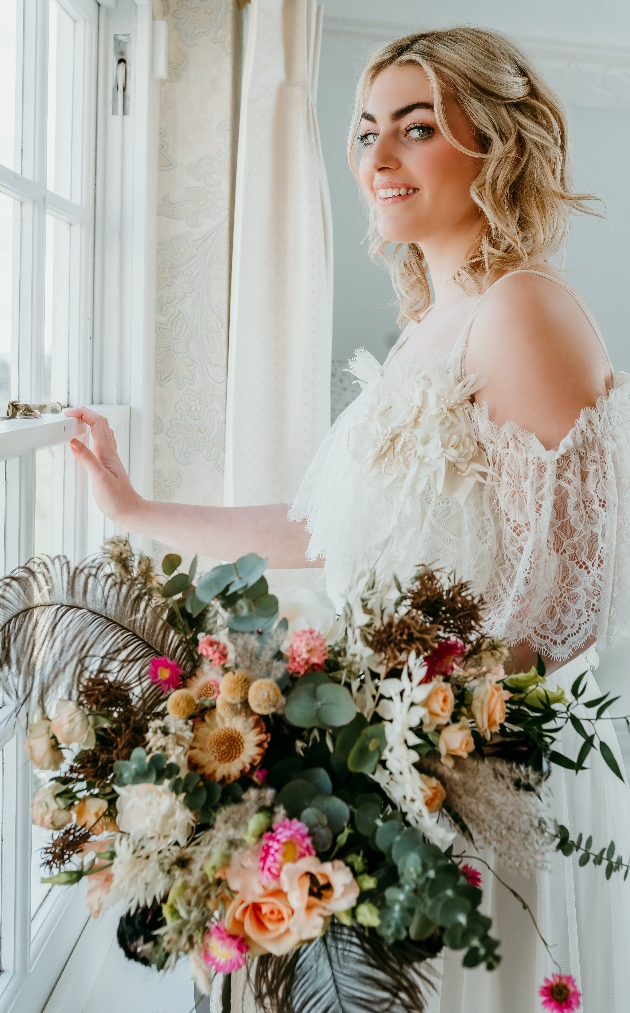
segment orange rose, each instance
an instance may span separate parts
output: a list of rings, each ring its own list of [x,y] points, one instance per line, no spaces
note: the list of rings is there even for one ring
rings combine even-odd
[[[287,863],[283,866],[280,877],[280,882],[294,911],[291,927],[302,940],[315,938],[323,933],[326,927],[326,919],[336,912],[345,911],[355,906],[360,892],[351,870],[343,861],[337,859],[323,864],[316,856],[307,856],[295,862]]]
[[[454,766],[453,756],[465,758],[476,748],[470,730],[470,722],[463,717],[459,722],[445,726],[441,732],[438,745],[441,756],[441,761],[445,766]]]
[[[249,901],[238,895],[230,905],[225,916],[225,927],[230,934],[237,936],[244,936],[252,951],[252,957],[268,952],[278,956],[286,954],[293,950],[300,941],[299,936],[290,927],[294,912],[283,890],[273,889]]]
[[[105,815],[108,808],[107,802],[96,796],[86,796],[73,806],[72,810],[75,822],[79,825],[91,831],[92,835],[97,836],[105,832],[117,832],[119,828],[113,818]]]
[[[481,679],[474,690],[471,706],[473,716],[480,734],[489,740],[492,734],[497,731],[505,719],[506,714],[504,689],[492,678]]]
[[[441,807],[443,802],[446,797],[446,792],[441,782],[437,778],[427,775],[419,774],[426,788],[426,793],[424,796],[424,801],[427,808],[430,813],[437,812]]]
[[[433,684],[431,691],[424,701],[423,705],[428,712],[428,716],[423,719],[423,730],[432,732],[437,726],[446,724],[450,718],[454,708],[454,696],[450,684],[436,679]]]
[[[87,877],[87,885],[86,904],[93,918],[98,918],[101,912],[104,900],[111,888],[113,880],[113,874],[111,865],[107,865],[102,871],[93,873]],[[112,838],[106,840],[89,842],[81,851],[82,857],[92,853],[96,853],[96,862],[94,867],[98,869],[98,857],[100,853],[114,849],[114,842]]]

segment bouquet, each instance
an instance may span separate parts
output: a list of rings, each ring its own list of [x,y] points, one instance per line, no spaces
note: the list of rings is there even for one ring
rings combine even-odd
[[[621,778],[614,756],[598,737],[596,721],[613,701],[607,696],[584,702],[583,675],[573,685],[570,698],[547,683],[542,660],[530,672],[506,676],[507,647],[484,634],[484,603],[466,585],[421,567],[408,587],[373,571],[359,575],[332,635],[310,627],[290,631],[264,576],[266,562],[252,553],[196,578],[196,560],[186,573],[177,555],[164,557],[161,576],[121,538],[106,542],[103,556],[73,569],[65,558],[35,560],[3,580],[0,595],[0,661],[3,689],[30,717],[24,748],[32,762],[52,776],[33,798],[32,819],[52,833],[42,853],[47,883],[70,884],[87,879],[87,904],[96,918],[104,906],[120,905],[119,944],[129,958],[165,971],[186,956],[198,988],[208,993],[215,973],[229,974],[248,964],[258,1005],[271,1011],[423,1010],[431,976],[427,961],[445,946],[462,952],[464,966],[494,968],[501,961],[489,918],[481,912],[482,880],[475,844],[490,845],[508,867],[529,875],[545,864],[550,847],[606,866],[606,876],[629,867],[611,844],[600,851],[549,821],[546,781],[553,763],[579,771],[594,748]],[[540,989],[551,1009],[576,1010],[580,1000],[574,980],[559,969]],[[570,720],[585,743],[575,759],[554,748],[562,727]]]

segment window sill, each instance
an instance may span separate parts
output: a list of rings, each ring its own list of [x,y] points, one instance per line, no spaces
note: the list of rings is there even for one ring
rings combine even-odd
[[[34,450],[69,442],[73,438],[83,435],[87,430],[85,423],[63,415],[47,415],[34,419],[14,419],[0,421],[0,461],[17,457]]]

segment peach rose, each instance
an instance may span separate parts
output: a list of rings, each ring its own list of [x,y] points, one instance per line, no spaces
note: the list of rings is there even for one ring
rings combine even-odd
[[[64,760],[63,753],[51,736],[51,721],[47,718],[43,718],[29,726],[27,735],[23,745],[26,753],[32,763],[41,770],[59,770]]]
[[[113,874],[111,866],[107,866],[100,871],[92,873],[86,877],[87,885],[86,904],[93,918],[98,918],[101,912],[104,900],[111,888],[113,880]],[[95,852],[98,862],[98,854],[113,848],[115,841],[111,838],[107,840],[90,842],[81,851],[81,856],[85,856]]]
[[[291,952],[300,941],[300,937],[291,929],[291,923],[294,913],[284,890],[275,889],[268,891],[262,895],[251,900],[238,896],[230,904],[224,919],[226,929],[231,935],[243,936],[250,947],[253,957],[268,952],[278,956]]]
[[[108,805],[104,800],[96,796],[87,796],[74,805],[72,809],[76,823],[91,831],[93,835],[97,836],[105,832],[115,832],[119,829],[115,820],[111,817],[106,816]]]
[[[446,724],[450,718],[454,708],[454,696],[451,686],[440,679],[435,679],[431,691],[424,701],[423,705],[428,712],[428,716],[423,719],[423,731],[434,731],[437,726]]]
[[[61,743],[68,746],[74,743],[79,744],[82,749],[93,749],[96,743],[95,733],[88,720],[87,714],[84,709],[71,700],[60,699],[57,703],[56,714],[51,723],[51,731]]]
[[[505,698],[505,691],[493,678],[481,679],[474,689],[471,706],[473,716],[479,731],[488,741],[491,737],[492,733],[497,732],[506,717]]]
[[[33,798],[30,808],[32,822],[45,829],[52,830],[58,830],[65,826],[72,821],[72,816],[69,810],[58,802],[57,795],[64,790],[64,786],[53,781],[39,788]]]
[[[465,758],[476,748],[470,730],[470,723],[465,717],[458,722],[445,726],[441,732],[438,744],[442,763],[447,766],[454,766],[453,756]]]
[[[424,801],[427,808],[430,813],[437,812],[441,807],[443,802],[446,797],[446,792],[441,782],[437,778],[427,775],[419,774],[426,788],[426,793],[424,796]]]
[[[280,876],[280,882],[294,911],[290,926],[302,940],[315,938],[323,933],[326,927],[326,919],[336,912],[345,911],[355,906],[360,892],[351,870],[343,861],[336,859],[331,862],[321,863],[317,856],[307,856],[295,862],[287,863],[283,866]],[[319,885],[314,887],[313,880]]]

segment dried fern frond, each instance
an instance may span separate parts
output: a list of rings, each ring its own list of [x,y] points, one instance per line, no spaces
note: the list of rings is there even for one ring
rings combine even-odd
[[[422,772],[438,778],[446,790],[446,806],[461,817],[470,831],[477,845],[481,844],[491,848],[507,869],[531,878],[548,864],[549,840],[544,828],[544,820],[548,816],[549,790],[540,776],[530,768],[493,758],[483,761],[471,756],[464,760],[456,758],[453,768],[446,767],[436,756],[426,755],[419,757],[416,765]]]
[[[125,684],[136,709],[149,716],[163,703],[163,692],[145,677],[151,658],[165,655],[177,662],[188,676],[193,674],[195,663],[191,648],[166,622],[167,602],[152,596],[134,580],[122,579],[111,571],[111,562],[106,559],[88,560],[74,568],[66,557],[39,557],[0,580],[0,684],[7,697],[30,714],[37,708],[49,712],[59,696],[75,697],[79,686],[88,676],[100,673]]]
[[[50,842],[41,849],[42,862],[43,868],[52,873],[64,868],[83,848],[91,838],[90,831],[82,826],[75,823],[70,823],[60,831],[54,834]]]

